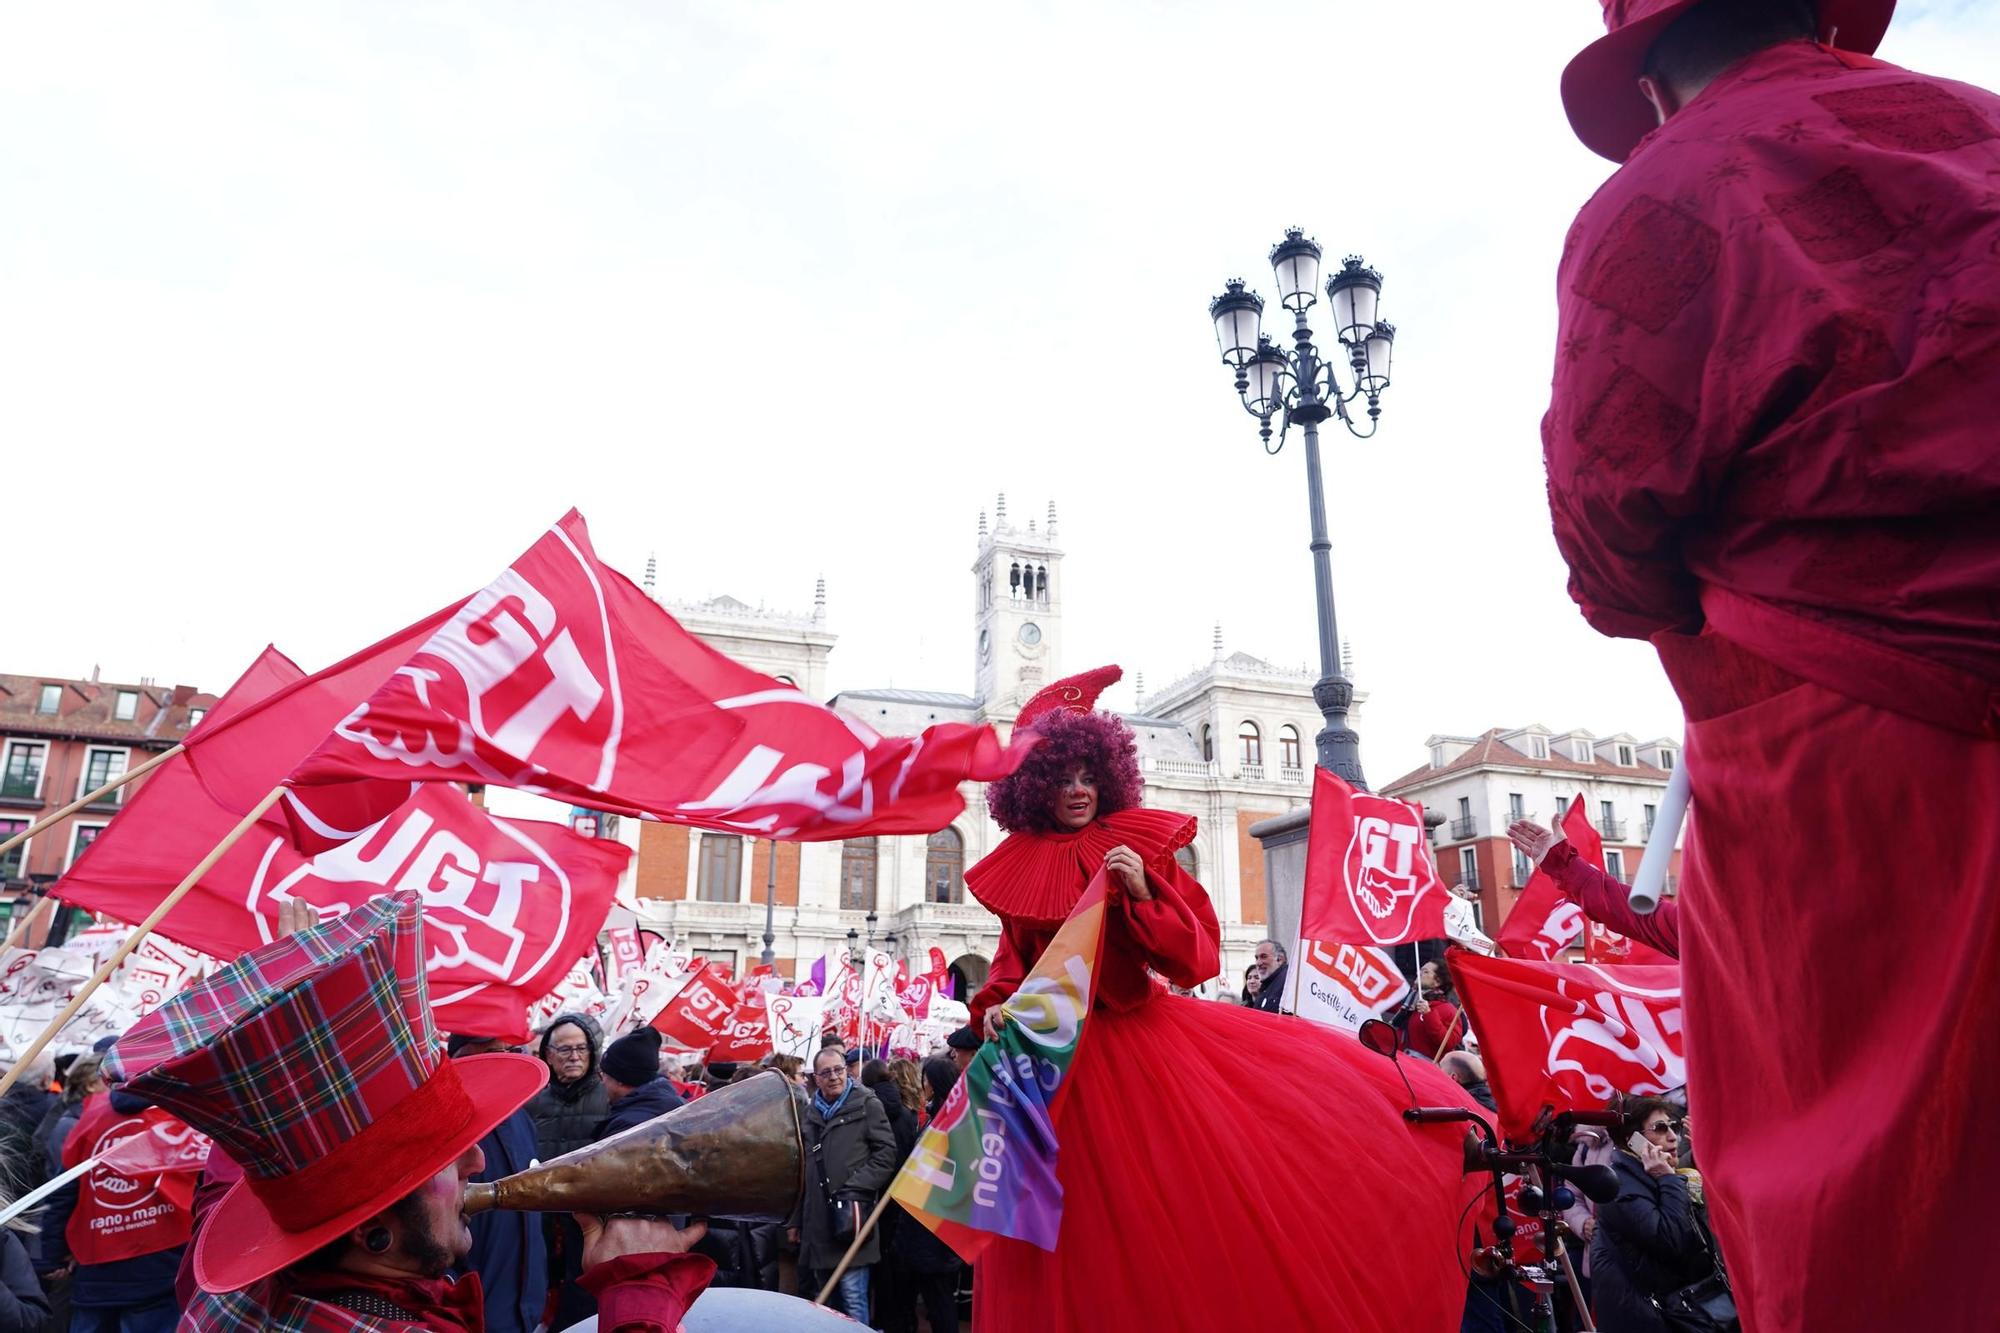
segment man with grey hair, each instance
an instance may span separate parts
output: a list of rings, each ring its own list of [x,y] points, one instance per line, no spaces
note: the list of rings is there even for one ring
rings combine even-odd
[[[1266,939],[1259,942],[1254,953],[1255,971],[1247,982],[1242,1002],[1247,1006],[1272,1013],[1280,1012],[1287,983],[1288,956],[1284,947],[1275,940]]]
[[[1461,1086],[1476,1101],[1488,1110],[1497,1112],[1497,1105],[1486,1079],[1482,1060],[1476,1055],[1463,1049],[1446,1052],[1439,1061],[1439,1068]]]

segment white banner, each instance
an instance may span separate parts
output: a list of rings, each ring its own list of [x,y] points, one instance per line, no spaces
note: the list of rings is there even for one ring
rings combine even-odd
[[[1386,951],[1371,947],[1303,940],[1292,973],[1293,983],[1289,1006],[1294,1014],[1352,1033],[1369,1019],[1384,1017],[1409,994],[1410,986]]]

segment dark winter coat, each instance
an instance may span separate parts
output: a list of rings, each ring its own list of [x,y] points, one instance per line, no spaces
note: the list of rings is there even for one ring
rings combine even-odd
[[[1462,1085],[1467,1095],[1489,1111],[1497,1112],[1497,1104],[1487,1080],[1480,1080],[1469,1084]]]
[[[1280,1012],[1288,979],[1288,962],[1280,965],[1261,981],[1256,994],[1245,996],[1243,1002],[1246,1006],[1266,1012]]]
[[[586,1073],[573,1084],[563,1085],[552,1080],[531,1098],[526,1108],[535,1126],[538,1159],[545,1162],[595,1141],[597,1129],[610,1109],[608,1092],[601,1080],[599,1065],[602,1052],[602,1035],[596,1022],[585,1014],[568,1013],[557,1015],[543,1031],[537,1051],[546,1062],[549,1039],[560,1025],[574,1024],[584,1030],[590,1049]]]
[[[63,1266],[71,1258],[65,1231],[79,1195],[79,1182],[73,1181],[45,1197],[40,1216],[35,1220],[41,1231],[29,1243],[38,1273],[46,1274]],[[83,1100],[60,1102],[55,1109],[55,1118],[42,1138],[44,1155],[40,1167],[44,1181],[61,1172],[63,1151],[70,1135],[81,1116]]]
[[[27,1193],[47,1178],[38,1174],[43,1162],[33,1151],[35,1134],[46,1114],[59,1100],[56,1094],[24,1080],[15,1084],[0,1099],[0,1171],[7,1173],[1,1182],[14,1197]]]
[[[779,1254],[784,1228],[782,1224],[735,1222],[717,1219],[711,1222],[707,1233],[694,1249],[715,1262],[718,1270],[709,1285],[713,1287],[750,1288],[774,1291],[779,1287]]]
[[[1685,1179],[1677,1174],[1650,1176],[1631,1152],[1615,1152],[1610,1163],[1620,1182],[1618,1198],[1598,1208],[1596,1232],[1590,1247],[1592,1312],[1599,1327],[1619,1333],[1666,1333],[1666,1326],[1651,1304],[1650,1296],[1666,1294],[1709,1275],[1715,1263],[1704,1241]]]
[[[611,1105],[610,1110],[597,1129],[594,1139],[600,1140],[651,1120],[685,1104],[669,1079],[659,1077],[636,1088]]]
[[[956,1272],[962,1263],[959,1256],[927,1227],[893,1206],[885,1212],[884,1220],[895,1214],[896,1222],[885,1243],[889,1255],[899,1267],[912,1273],[930,1275]],[[934,1096],[927,1112],[934,1121],[943,1107],[943,1096]]]
[[[895,1140],[897,1160],[899,1164],[909,1156],[919,1137],[920,1127],[913,1111],[906,1106],[899,1087],[893,1080],[885,1079],[870,1089],[882,1104]]]
[[[469,1218],[473,1246],[456,1271],[477,1273],[482,1281],[486,1333],[528,1333],[539,1323],[548,1290],[548,1253],[540,1213],[490,1210]],[[480,1141],[486,1164],[473,1180],[493,1181],[527,1168],[537,1156],[535,1126],[525,1110],[517,1110]]]
[[[22,1237],[11,1229],[0,1228],[0,1333],[39,1333],[50,1313],[50,1307],[35,1273]]]
[[[865,1216],[899,1167],[895,1139],[882,1103],[871,1091],[850,1080],[847,1095],[828,1119],[809,1098],[804,1117],[807,1151],[821,1165],[809,1171],[801,1224],[800,1267],[816,1273],[830,1272],[846,1251],[846,1243],[834,1241],[830,1193],[838,1199],[859,1199]],[[872,1232],[852,1261],[855,1267],[871,1266],[880,1259],[880,1236]],[[823,1188],[818,1171],[823,1169],[827,1187]]]

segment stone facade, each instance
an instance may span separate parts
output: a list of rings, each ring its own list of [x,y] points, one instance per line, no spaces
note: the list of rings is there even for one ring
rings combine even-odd
[[[787,975],[847,944],[847,932],[872,936],[913,961],[940,947],[967,988],[983,983],[998,940],[998,921],[965,895],[962,874],[1004,836],[988,815],[982,785],[966,784],[967,809],[950,828],[930,837],[895,837],[781,847],[773,885],[768,852],[722,835],[625,821],[619,835],[638,848],[633,881],[644,925],[740,967],[756,962],[763,947],[766,888],[773,889],[773,954]],[[1269,919],[1260,847],[1247,831],[1257,821],[1303,805],[1309,798],[1312,738],[1322,723],[1309,691],[1316,674],[1225,651],[1217,628],[1208,662],[1158,691],[1139,690],[1136,712],[1125,716],[1137,739],[1148,804],[1197,815],[1201,833],[1182,861],[1208,888],[1225,932],[1221,988],[1234,992]],[[1025,700],[1042,686],[1088,664],[1065,664],[1062,653],[1063,558],[1053,503],[1043,519],[1017,527],[1007,516],[1003,495],[991,526],[981,514],[972,566],[973,691],[841,688],[829,702],[884,734],[914,734],[943,721],[992,722],[1005,734]],[[767,612],[729,598],[668,607],[686,626],[725,653],[822,698],[835,637],[827,628],[823,585],[810,617]]]

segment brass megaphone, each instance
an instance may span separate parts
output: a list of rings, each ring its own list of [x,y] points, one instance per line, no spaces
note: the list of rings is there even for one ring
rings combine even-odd
[[[806,1159],[800,1113],[790,1080],[782,1072],[771,1070],[720,1089],[612,1137],[493,1182],[469,1183],[462,1210],[469,1215],[492,1208],[526,1211],[695,1215],[755,1221],[786,1221],[793,1216],[805,1187]]]

